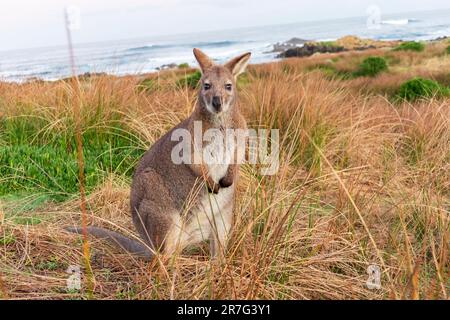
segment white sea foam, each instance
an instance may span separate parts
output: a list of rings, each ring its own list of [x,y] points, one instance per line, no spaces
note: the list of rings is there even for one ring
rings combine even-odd
[[[382,24],[393,25],[406,25],[411,21],[408,19],[400,19],[396,20],[385,20],[381,21]]]

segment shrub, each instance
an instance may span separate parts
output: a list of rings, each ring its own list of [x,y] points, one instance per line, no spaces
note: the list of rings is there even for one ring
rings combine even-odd
[[[373,77],[380,73],[381,72],[386,71],[388,68],[387,64],[385,59],[381,57],[368,57],[361,63],[357,72],[356,73],[357,76],[368,76]]]
[[[449,54],[450,54],[450,44],[446,49],[446,53]]]
[[[323,42],[319,42],[318,45],[321,45],[327,47],[339,47],[339,46],[336,41],[321,41]]]
[[[447,96],[449,95],[449,89],[441,85],[437,82],[432,80],[418,77],[407,81],[401,85],[397,94],[397,98],[402,99],[409,101],[414,101],[420,98],[438,97]]]
[[[183,64],[179,64],[178,67],[180,69],[186,69],[190,67],[188,63],[181,63]]]
[[[408,42],[406,42],[402,43],[393,50],[396,51],[414,51],[419,52],[423,51],[425,47],[423,43],[412,41]]]
[[[184,87],[188,87],[192,89],[196,89],[200,80],[202,76],[201,72],[199,71],[195,71],[197,72],[188,75],[183,78],[178,80],[177,82],[177,86]]]

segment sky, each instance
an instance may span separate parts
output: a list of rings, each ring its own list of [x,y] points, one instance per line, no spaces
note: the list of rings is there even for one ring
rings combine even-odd
[[[450,8],[448,0],[344,0],[338,1],[324,0],[174,0],[0,0],[0,51],[26,48],[55,46],[65,44],[66,40],[64,25],[64,8],[68,6],[79,8],[80,18],[79,28],[73,32],[74,42],[83,43],[150,37],[164,35],[219,30],[253,26],[279,24],[360,16],[365,16],[368,6],[377,5],[383,14]]]

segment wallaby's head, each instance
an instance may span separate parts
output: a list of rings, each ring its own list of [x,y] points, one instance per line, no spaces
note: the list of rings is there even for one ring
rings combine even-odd
[[[224,65],[217,65],[204,53],[198,49],[194,49],[194,54],[200,66],[202,73],[202,77],[200,82],[201,86],[199,94],[199,98],[203,103],[199,104],[212,114],[218,114],[227,112],[234,104],[236,100],[237,91],[236,90],[236,82],[238,75],[244,72],[252,53],[246,53],[231,60]]]

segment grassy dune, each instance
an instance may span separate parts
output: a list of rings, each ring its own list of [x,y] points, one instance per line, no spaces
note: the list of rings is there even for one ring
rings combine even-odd
[[[384,49],[327,54],[254,66],[239,80],[240,106],[251,128],[276,128],[280,130],[280,170],[276,176],[261,176],[255,166],[242,166],[232,237],[225,262],[210,262],[207,245],[190,249],[170,260],[158,258],[149,264],[134,258],[102,241],[91,239],[91,260],[95,282],[94,299],[385,299],[389,298],[448,299],[450,291],[449,242],[450,236],[450,98],[447,94],[450,83],[450,59],[447,42],[428,44],[422,52]],[[46,82],[35,81],[23,84],[0,83],[0,298],[86,299],[86,289],[80,291],[66,291],[67,266],[82,264],[82,248],[80,238],[62,231],[64,226],[80,224],[76,154],[72,107],[74,92],[70,81]],[[196,101],[195,79],[179,80],[194,72],[191,68],[151,75],[123,77],[101,76],[81,79],[82,121],[89,222],[131,235],[135,234],[129,214],[129,185],[134,166],[145,150],[167,130],[189,115]],[[403,83],[417,77],[434,80],[438,87],[407,101],[400,94]],[[366,57],[383,57],[388,65],[377,74],[364,75],[361,69]],[[382,268],[381,289],[372,291],[366,287],[367,269],[373,263]]]

